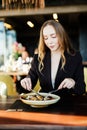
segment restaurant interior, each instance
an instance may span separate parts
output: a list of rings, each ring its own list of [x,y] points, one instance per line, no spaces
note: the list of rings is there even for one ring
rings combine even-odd
[[[87,95],[79,96],[73,98],[74,99],[67,99],[66,104],[60,103],[54,106],[43,108],[35,108],[24,102],[20,100],[20,94],[23,92],[27,92],[22,89],[20,91],[20,80],[25,77],[26,77],[30,68],[33,57],[37,50],[39,39],[40,28],[45,21],[51,19],[57,20],[63,25],[67,32],[76,50],[80,50],[82,56],[84,72],[84,78],[86,85],[86,93],[87,91],[87,0],[74,0],[72,1],[66,0],[13,0],[1,0],[0,3],[0,39],[1,43],[0,52],[0,129],[18,129],[23,130],[21,129],[38,130],[42,129],[51,130],[57,130],[80,129],[84,130],[87,129]],[[23,52],[28,52],[26,62],[21,59]],[[40,89],[39,80],[34,89],[37,93]],[[56,107],[59,107],[58,111]],[[71,105],[74,104],[74,107]],[[75,98],[77,98],[76,102]],[[41,117],[41,122],[40,120]]]

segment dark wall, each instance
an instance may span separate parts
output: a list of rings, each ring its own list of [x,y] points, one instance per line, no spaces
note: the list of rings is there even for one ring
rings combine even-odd
[[[58,19],[59,17],[59,21],[63,26],[67,32],[71,40],[73,45],[76,50],[80,50],[83,60],[83,61],[87,61],[87,53],[86,55],[87,51],[87,23],[86,16],[87,18],[87,13],[83,13],[85,14],[59,14]],[[25,39],[24,37],[18,37],[18,41],[22,43],[25,47],[26,46],[27,51],[29,52],[31,56],[33,56],[35,48],[38,46],[39,36],[39,34],[34,35],[36,36],[30,37],[26,35]]]
[[[26,47],[26,49],[32,57],[34,55],[34,51],[36,47],[37,49],[39,38],[37,34],[35,37],[28,37],[30,36],[23,37],[19,37],[18,35],[17,40],[19,43],[23,43],[21,44]]]
[[[83,4],[87,4],[87,0],[45,0],[45,4],[47,8],[49,6],[53,6],[66,5],[74,5]]]
[[[83,60],[83,61],[87,61],[87,18],[86,20],[87,15],[83,14],[81,18],[80,16],[79,22],[80,20],[80,28],[79,41],[80,50]]]

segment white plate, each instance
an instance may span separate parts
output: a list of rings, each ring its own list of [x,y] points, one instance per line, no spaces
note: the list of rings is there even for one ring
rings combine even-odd
[[[47,106],[55,103],[59,101],[60,99],[60,97],[59,96],[54,94],[50,94],[50,96],[53,98],[49,100],[45,100],[39,101],[40,100],[36,101],[27,99],[23,99],[30,95],[37,95],[34,93],[29,93],[27,94],[21,94],[20,96],[20,100],[26,104],[30,105],[32,107],[38,108],[47,107]],[[40,95],[45,96],[49,93],[39,93]]]

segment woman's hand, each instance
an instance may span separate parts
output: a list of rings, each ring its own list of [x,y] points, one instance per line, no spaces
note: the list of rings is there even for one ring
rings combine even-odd
[[[69,89],[74,88],[75,84],[75,81],[71,78],[65,78],[61,83],[58,88],[58,90],[64,88],[68,88]]]
[[[32,85],[31,79],[29,78],[25,78],[20,81],[21,82],[21,86],[25,89],[31,91]]]

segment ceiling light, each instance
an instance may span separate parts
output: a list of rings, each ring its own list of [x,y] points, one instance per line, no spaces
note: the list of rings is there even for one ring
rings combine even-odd
[[[6,23],[4,23],[4,26],[8,29],[12,29],[12,26],[10,24]]]
[[[53,13],[53,19],[57,20],[58,18],[58,17],[57,13]]]
[[[32,29],[34,26],[34,25],[31,21],[27,21],[28,27],[29,25]]]

